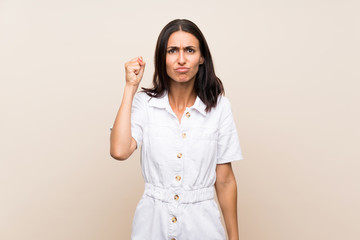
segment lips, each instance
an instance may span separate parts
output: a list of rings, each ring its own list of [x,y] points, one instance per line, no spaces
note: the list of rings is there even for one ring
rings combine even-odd
[[[185,67],[181,67],[174,69],[178,72],[184,73],[185,72],[189,71],[189,68]]]

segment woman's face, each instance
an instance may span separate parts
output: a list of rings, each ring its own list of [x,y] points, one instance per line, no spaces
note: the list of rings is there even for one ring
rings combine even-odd
[[[166,70],[169,77],[174,81],[181,83],[185,82],[194,81],[200,65],[205,61],[201,55],[198,39],[193,35],[187,32],[182,31],[178,31],[171,34],[168,40],[166,58]]]

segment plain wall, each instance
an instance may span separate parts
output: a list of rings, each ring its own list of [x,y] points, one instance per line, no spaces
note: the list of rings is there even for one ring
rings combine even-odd
[[[146,70],[141,86],[150,87],[153,73],[153,57],[157,36],[166,23],[176,18],[188,18],[198,25],[206,37],[214,58],[216,73],[224,83],[226,96],[230,99],[245,160],[232,163],[238,185],[238,215],[241,240],[319,240],[360,240],[359,145],[360,30],[359,1],[321,0],[289,1],[284,0],[220,1],[171,1],[167,0],[145,1],[68,0],[56,1],[0,0],[0,7],[0,131],[0,239],[13,240],[62,240],[67,239],[100,240],[130,239],[132,217],[144,188],[138,150],[126,161],[116,161],[110,157],[110,130],[121,102],[125,78],[124,63],[134,57],[141,55],[147,63]]]

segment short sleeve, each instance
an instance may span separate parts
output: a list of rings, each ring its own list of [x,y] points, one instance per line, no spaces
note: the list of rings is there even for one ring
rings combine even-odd
[[[143,135],[144,124],[146,121],[146,101],[145,97],[146,93],[142,92],[138,92],[134,97],[132,105],[131,116],[131,127],[132,137],[136,140],[137,144],[137,148],[142,145]]]
[[[131,113],[131,133],[137,144],[136,148],[137,148],[142,144],[143,134],[144,123],[146,122],[146,104],[145,102],[146,100],[143,92],[140,92],[136,93],[133,99]],[[110,131],[112,131],[112,127],[110,127]]]
[[[220,120],[220,123],[218,135],[217,152],[217,164],[226,163],[239,160],[243,160],[242,151],[240,145],[237,131],[233,116],[231,109],[231,105],[228,99],[223,96],[220,101],[224,101],[220,104],[222,105]]]

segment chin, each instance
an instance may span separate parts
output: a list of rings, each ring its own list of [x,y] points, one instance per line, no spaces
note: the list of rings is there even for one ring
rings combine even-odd
[[[191,81],[192,78],[190,78],[187,76],[180,77],[178,76],[170,79],[174,80],[173,81],[180,83],[185,83]]]

